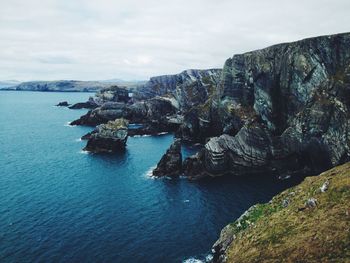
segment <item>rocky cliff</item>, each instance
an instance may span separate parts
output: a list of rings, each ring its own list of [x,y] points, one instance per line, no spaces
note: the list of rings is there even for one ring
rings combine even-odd
[[[349,236],[350,222],[350,212],[349,208],[350,196],[350,164],[348,163],[313,177],[308,177],[299,185],[287,190],[276,196],[268,203],[255,205],[246,211],[239,219],[225,227],[221,232],[220,237],[213,246],[213,263],[234,262],[348,262],[350,255],[350,240]]]
[[[349,150],[350,64],[350,33],[312,38],[290,43],[281,44],[255,51],[233,56],[227,60],[224,66],[220,83],[212,100],[202,115],[207,115],[206,121],[209,128],[215,127],[218,137],[210,138],[203,151],[197,158],[192,157],[189,162],[196,162],[196,171],[188,171],[192,178],[205,174],[214,176],[224,174],[238,175],[267,172],[275,172],[281,174],[299,172],[316,173],[349,160]]]

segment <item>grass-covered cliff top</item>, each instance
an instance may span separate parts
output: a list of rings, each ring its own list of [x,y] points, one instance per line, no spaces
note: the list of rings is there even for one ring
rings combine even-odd
[[[240,220],[233,223],[225,230],[236,237],[226,251],[227,262],[350,262],[350,162],[325,172],[318,176],[306,178],[300,185],[287,190],[273,198],[269,204],[259,204],[255,206],[245,215]]]

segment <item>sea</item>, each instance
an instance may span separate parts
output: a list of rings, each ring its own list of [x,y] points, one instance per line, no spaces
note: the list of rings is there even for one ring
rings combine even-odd
[[[0,262],[203,262],[210,255],[211,247],[218,237],[222,228],[239,217],[244,211],[254,204],[268,202],[274,195],[300,182],[301,178],[292,178],[281,180],[269,175],[237,177],[230,176],[206,179],[192,182],[183,177],[175,179],[166,178],[156,179],[150,176],[152,170],[173,141],[173,134],[160,134],[156,136],[128,137],[126,152],[105,155],[93,154],[82,151],[87,142],[79,140],[81,136],[92,130],[92,127],[70,126],[70,122],[85,114],[87,110],[72,110],[54,105],[61,101],[67,101],[71,103],[86,101],[92,93],[75,93],[0,91]],[[182,149],[184,157],[197,153],[199,145],[183,145]]]

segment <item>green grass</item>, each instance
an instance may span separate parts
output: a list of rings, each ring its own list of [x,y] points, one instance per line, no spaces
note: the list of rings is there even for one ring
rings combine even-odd
[[[232,235],[237,236],[226,251],[228,262],[350,262],[350,163],[334,168],[318,176],[306,178],[300,185],[287,190],[276,196],[269,203],[254,205],[246,215],[242,216],[240,220],[230,224]],[[309,198],[317,199],[317,207],[309,207],[305,204]],[[327,191],[323,192],[319,188],[328,180],[329,186]],[[288,204],[285,208],[282,204],[284,200],[288,200]]]

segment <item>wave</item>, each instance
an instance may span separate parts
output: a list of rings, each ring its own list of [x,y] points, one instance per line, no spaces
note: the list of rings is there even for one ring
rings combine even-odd
[[[78,152],[81,154],[90,154],[90,152],[85,150],[82,150]]]
[[[82,140],[83,139],[79,138],[75,140],[77,142],[81,142]]]
[[[170,133],[168,132],[161,132],[156,135],[164,135]]]

